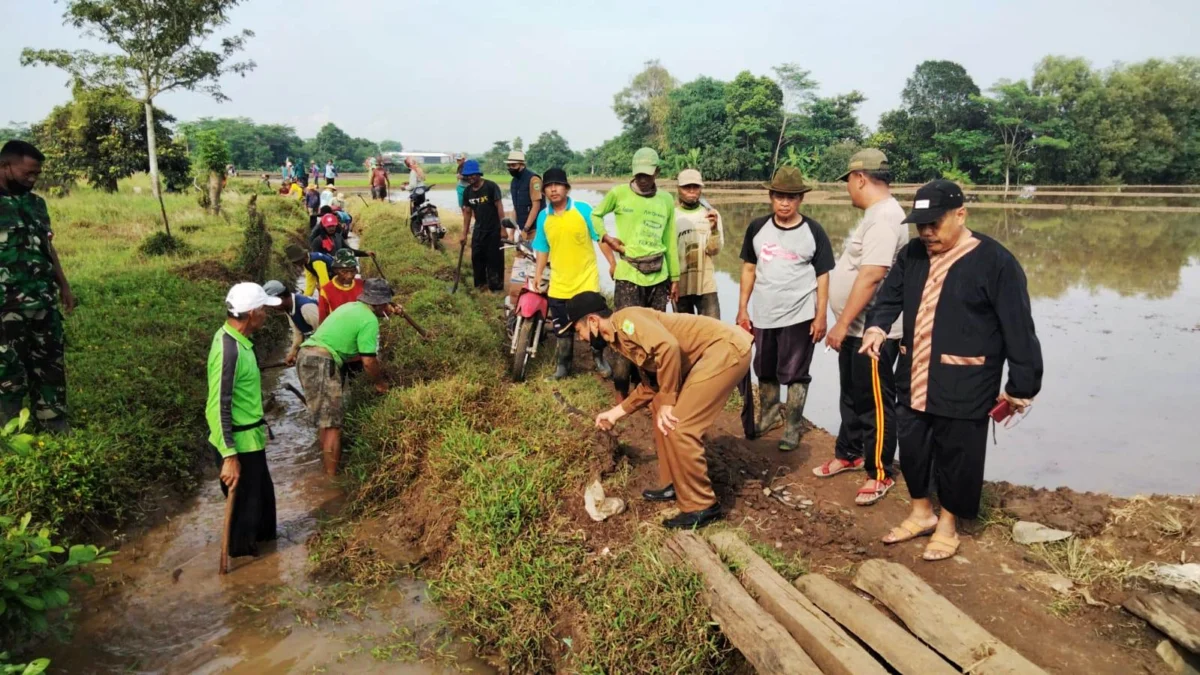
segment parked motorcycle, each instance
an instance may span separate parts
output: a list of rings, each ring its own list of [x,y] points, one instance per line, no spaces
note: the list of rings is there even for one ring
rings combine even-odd
[[[515,308],[510,318],[509,329],[510,333],[511,377],[516,382],[524,381],[528,364],[535,357],[548,329],[548,305],[549,269],[546,269],[537,291],[531,290],[529,284],[520,291]],[[513,248],[516,254],[529,260],[536,261],[536,256],[528,241],[506,241],[503,242],[503,249]]]
[[[441,224],[437,208],[433,203],[427,200],[426,195],[429,189],[426,185],[413,189],[410,195],[410,216],[409,222],[412,233],[422,244],[436,250],[440,245],[441,240],[446,234],[446,230]]]

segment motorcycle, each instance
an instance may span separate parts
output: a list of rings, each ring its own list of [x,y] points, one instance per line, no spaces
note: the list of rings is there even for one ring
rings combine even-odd
[[[547,269],[536,291],[531,289],[531,282],[522,288],[509,322],[511,365],[510,371],[512,379],[516,382],[524,381],[528,363],[536,356],[539,347],[545,338],[549,318],[548,305],[549,269]],[[515,254],[536,262],[536,256],[528,241],[503,241],[502,249],[514,248]]]
[[[426,199],[426,194],[429,189],[426,185],[413,189],[410,198],[410,214],[409,218],[410,228],[413,234],[421,243],[435,250],[440,246],[441,239],[446,235],[446,230],[441,224],[437,208],[434,204]]]

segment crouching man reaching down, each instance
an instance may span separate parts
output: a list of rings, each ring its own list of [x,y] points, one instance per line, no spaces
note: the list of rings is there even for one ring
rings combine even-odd
[[[745,331],[706,316],[668,313],[633,306],[612,313],[600,293],[586,292],[574,296],[567,304],[568,323],[562,333],[574,328],[577,336],[598,350],[608,345],[642,371],[641,384],[617,406],[596,416],[596,426],[607,430],[626,415],[649,405],[654,417],[661,489],[644,491],[643,498],[652,501],[677,501],[681,514],[663,523],[668,528],[698,528],[722,516],[708,473],[702,438],[750,368],[752,339]],[[658,390],[651,388],[648,373],[657,375]]]

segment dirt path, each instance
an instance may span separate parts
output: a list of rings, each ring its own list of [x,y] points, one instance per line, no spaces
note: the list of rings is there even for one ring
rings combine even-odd
[[[415,581],[401,583],[360,613],[361,619],[320,617],[310,594],[318,589],[306,579],[307,538],[316,531],[319,517],[336,509],[342,493],[321,473],[320,458],[304,407],[283,385],[299,386],[291,369],[269,376],[263,387],[268,392],[267,417],[276,439],[269,444],[268,455],[276,494],[279,539],[258,558],[233,558],[231,574],[223,578],[216,574],[224,503],[211,471],[192,500],[179,513],[146,531],[129,535],[111,569],[98,577],[96,587],[85,594],[74,640],[52,654],[52,673],[293,673],[297,672],[438,673],[451,669],[450,663],[477,673],[489,670],[440,630],[440,617],[428,602],[424,585]],[[433,651],[439,652],[439,664],[409,663]],[[439,640],[435,650],[426,648],[431,639]]]
[[[811,569],[848,583],[854,565],[870,558],[883,558],[909,566],[943,595],[1003,641],[1052,673],[1168,673],[1153,649],[1162,636],[1119,608],[1120,592],[1093,588],[1089,593],[1105,607],[1092,607],[1076,596],[1064,597],[1038,583],[1038,575],[1048,568],[1032,560],[1029,550],[1012,542],[1006,526],[976,527],[976,535],[965,535],[960,555],[947,563],[932,564],[921,561],[921,541],[888,547],[877,540],[908,513],[908,496],[902,480],[883,502],[873,507],[857,507],[853,495],[863,479],[861,473],[847,473],[828,479],[815,478],[810,469],[833,455],[833,438],[820,428],[808,431],[798,452],[782,453],[777,450],[778,432],[756,442],[743,439],[737,414],[724,413],[708,442],[711,474],[730,523],[789,557],[798,553]],[[1117,501],[1104,496],[1014,488],[1002,484],[992,487],[1033,508],[1029,516],[1058,521],[1058,526],[1073,526],[1087,535],[1101,531]],[[633,446],[633,470],[627,485],[616,494],[630,501],[629,518],[654,519],[659,509],[635,497],[645,488],[658,487],[648,416],[639,413],[621,435],[623,443]],[[763,495],[764,484],[788,490],[793,500],[812,500],[812,506],[797,510]]]

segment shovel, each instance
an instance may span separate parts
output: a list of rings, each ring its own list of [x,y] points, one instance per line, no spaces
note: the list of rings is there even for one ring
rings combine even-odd
[[[236,496],[236,482],[228,491],[225,508],[223,531],[220,550],[219,575],[226,575],[229,571],[229,541],[231,530],[232,518]]]
[[[464,239],[460,244],[460,252],[456,269],[455,278],[451,293],[452,295],[455,294],[460,282],[461,276],[461,267],[465,252],[466,242]]]

